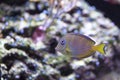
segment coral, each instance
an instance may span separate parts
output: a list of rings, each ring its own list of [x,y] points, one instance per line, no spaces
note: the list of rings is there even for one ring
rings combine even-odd
[[[66,0],[66,2],[63,1],[65,0],[49,0],[51,1],[43,0],[29,0],[31,1],[24,2],[23,6],[19,6],[14,7],[10,5],[1,3],[0,8],[0,13],[1,13],[2,10],[2,14],[0,14],[0,65],[0,76],[2,80],[97,80],[102,79],[107,77],[105,76],[119,74],[120,68],[120,63],[119,65],[120,59],[120,49],[119,51],[120,45],[120,31],[114,23],[108,18],[104,17],[103,13],[97,10],[94,6],[90,6],[86,1],[82,0]],[[84,34],[90,37],[95,40],[96,44],[101,43],[106,43],[107,46],[106,51],[106,56],[102,55],[97,52],[93,56],[80,60],[75,59],[71,60],[65,55],[55,50],[55,48],[60,38],[66,34],[70,32]],[[118,76],[116,78],[120,79]]]

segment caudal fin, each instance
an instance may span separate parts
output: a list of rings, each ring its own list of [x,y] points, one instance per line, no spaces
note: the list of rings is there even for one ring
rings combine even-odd
[[[105,49],[104,51],[105,45],[103,42],[102,44],[96,45],[92,47],[94,51],[97,51],[101,53],[101,54],[105,54]]]

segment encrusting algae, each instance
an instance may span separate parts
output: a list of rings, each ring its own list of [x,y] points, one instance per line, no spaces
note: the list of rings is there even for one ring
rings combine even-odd
[[[34,1],[32,2],[28,0],[24,2],[24,3],[18,0],[15,6],[8,3],[14,1],[12,0],[7,1],[2,0],[0,4],[0,10],[4,14],[0,14],[0,36],[0,51],[0,55],[1,73],[0,71],[1,80],[107,80],[114,79],[120,80],[120,78],[114,75],[119,74],[120,68],[119,61],[120,63],[120,43],[119,45],[120,37],[120,31],[114,23],[100,11],[94,6],[90,5],[84,0],[40,0],[39,2]],[[57,41],[61,36],[68,33],[81,33],[92,37],[94,41],[89,40],[85,37],[81,38],[86,38],[82,42],[80,38],[71,44],[67,43],[73,40],[77,35],[73,37],[70,35],[68,41],[66,40],[65,44],[70,44],[65,46],[64,50],[60,51],[62,53],[56,52],[55,48],[58,42]],[[107,47],[105,56],[100,54],[94,54],[94,52],[101,50],[101,48],[95,47],[90,47],[92,46],[96,46],[97,44],[102,42],[107,43]],[[85,54],[89,56],[94,55],[88,58],[83,58],[81,54],[88,51],[92,54]],[[88,47],[86,39],[91,43],[94,43]],[[80,43],[85,43],[80,47],[78,46]],[[77,57],[80,59],[74,59],[70,57]],[[74,49],[78,47],[81,51]],[[21,3],[23,5],[16,5]],[[105,44],[101,44],[102,47]],[[80,53],[74,53],[77,52],[82,52]],[[7,4],[3,3],[6,2]],[[83,55],[86,57],[88,56]],[[104,50],[101,51],[104,52]],[[110,76],[107,75],[110,74]]]

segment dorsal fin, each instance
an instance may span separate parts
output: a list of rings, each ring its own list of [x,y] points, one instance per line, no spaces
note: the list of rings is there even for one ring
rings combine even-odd
[[[91,41],[91,43],[92,41],[94,45],[95,43],[96,42],[87,36],[82,34],[74,33],[69,33],[67,34],[79,36]]]

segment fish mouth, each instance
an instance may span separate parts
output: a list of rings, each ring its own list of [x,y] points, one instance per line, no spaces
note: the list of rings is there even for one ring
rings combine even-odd
[[[56,46],[55,50],[61,52],[63,50],[61,50],[57,47]]]
[[[56,47],[55,50],[58,51],[60,50]]]

